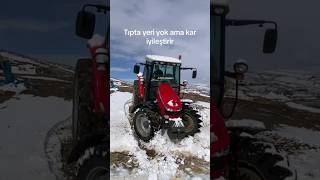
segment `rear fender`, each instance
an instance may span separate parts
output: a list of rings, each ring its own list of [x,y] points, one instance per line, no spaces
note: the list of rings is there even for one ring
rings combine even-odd
[[[69,153],[68,163],[71,163],[78,160],[82,154],[87,148],[96,146],[100,144],[105,143],[109,146],[109,143],[107,139],[107,134],[105,133],[95,133],[97,134],[93,134],[85,136],[81,139],[74,145],[70,154]]]

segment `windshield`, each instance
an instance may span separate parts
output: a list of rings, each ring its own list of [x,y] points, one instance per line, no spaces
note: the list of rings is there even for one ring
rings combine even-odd
[[[170,84],[172,86],[177,86],[179,85],[180,75],[180,67],[176,65],[164,64],[154,64],[153,68],[152,77],[152,82],[166,82]]]

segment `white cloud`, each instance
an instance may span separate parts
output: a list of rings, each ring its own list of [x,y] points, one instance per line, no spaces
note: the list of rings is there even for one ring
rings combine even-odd
[[[110,71],[117,72],[127,72],[131,70],[128,68],[116,67],[112,67],[111,66]]]

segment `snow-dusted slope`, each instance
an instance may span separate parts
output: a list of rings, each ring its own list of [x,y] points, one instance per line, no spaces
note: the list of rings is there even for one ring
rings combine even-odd
[[[266,72],[250,72],[245,75],[245,79],[240,83],[240,91],[239,95],[241,99],[247,99],[251,100],[260,97],[265,98],[270,100],[274,100],[282,102],[291,102],[317,108],[320,108],[320,74],[314,73],[294,71],[268,71]],[[234,97],[234,90],[233,92],[234,85],[232,79],[228,84],[228,90],[227,95]],[[299,109],[298,105],[295,107]]]
[[[197,104],[203,119],[203,126],[200,133],[198,133],[193,137],[189,137],[176,144],[170,141],[166,134],[164,136],[158,133],[155,136],[149,143],[142,142],[136,139],[127,117],[128,103],[131,100],[132,94],[125,92],[116,92],[111,95],[111,100],[110,139],[111,140],[110,149],[112,153],[120,152],[128,154],[131,157],[129,161],[133,161],[138,165],[129,173],[125,167],[119,168],[118,164],[112,164],[113,172],[113,177],[121,177],[126,176],[131,179],[143,176],[144,178],[159,179],[169,179],[172,177],[181,177],[186,178],[194,176],[201,176],[206,179],[208,179],[210,154],[209,148],[210,144],[209,127],[209,103],[199,102]],[[202,173],[198,174],[192,171],[192,167],[185,167],[190,159],[191,158],[198,159],[204,163],[206,167],[198,167],[206,169]],[[149,155],[149,151],[153,151],[155,155]],[[190,171],[187,176],[186,171]]]
[[[57,64],[54,63],[36,59],[12,52],[6,51],[1,51],[0,49],[0,59],[9,61],[12,67],[12,71],[16,77],[26,79],[28,79],[27,76],[23,77],[20,77],[24,75],[33,76],[43,76],[55,78],[71,80],[70,78],[73,73],[73,70],[69,67],[65,65]],[[0,76],[1,78],[2,71],[1,69],[0,72]]]

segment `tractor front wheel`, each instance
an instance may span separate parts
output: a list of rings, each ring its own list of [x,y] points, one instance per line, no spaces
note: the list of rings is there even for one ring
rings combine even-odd
[[[133,120],[134,129],[139,139],[144,140],[142,141],[148,142],[154,135],[154,131],[151,125],[150,119],[146,112],[145,113],[144,109],[139,109],[135,114]]]
[[[88,148],[83,154],[82,157],[79,158],[77,166],[78,166],[77,179],[82,180],[104,180],[109,178],[109,170],[107,160],[108,162],[108,157],[107,148],[104,144],[100,146]]]
[[[192,109],[188,108],[189,109],[185,109],[183,113],[182,119],[184,126],[184,132],[186,136],[192,136],[198,132],[200,132],[201,124],[200,124],[202,121],[200,119],[201,116],[198,114],[196,113],[198,112]]]
[[[89,108],[91,101],[90,103],[91,79],[91,60],[89,59],[79,59],[76,66],[74,78],[73,106],[72,121],[72,129],[73,139],[76,143],[83,135],[85,135],[87,130],[89,130],[89,128],[87,128],[90,118]]]
[[[278,153],[276,147],[272,143],[263,141],[264,140],[258,139],[245,137],[241,137],[238,141],[240,147],[236,150],[238,154],[238,156],[234,158],[237,159],[236,168],[231,170],[230,174],[236,179],[243,180],[276,180],[293,179],[297,179],[293,172],[289,168],[289,163],[287,158]]]

